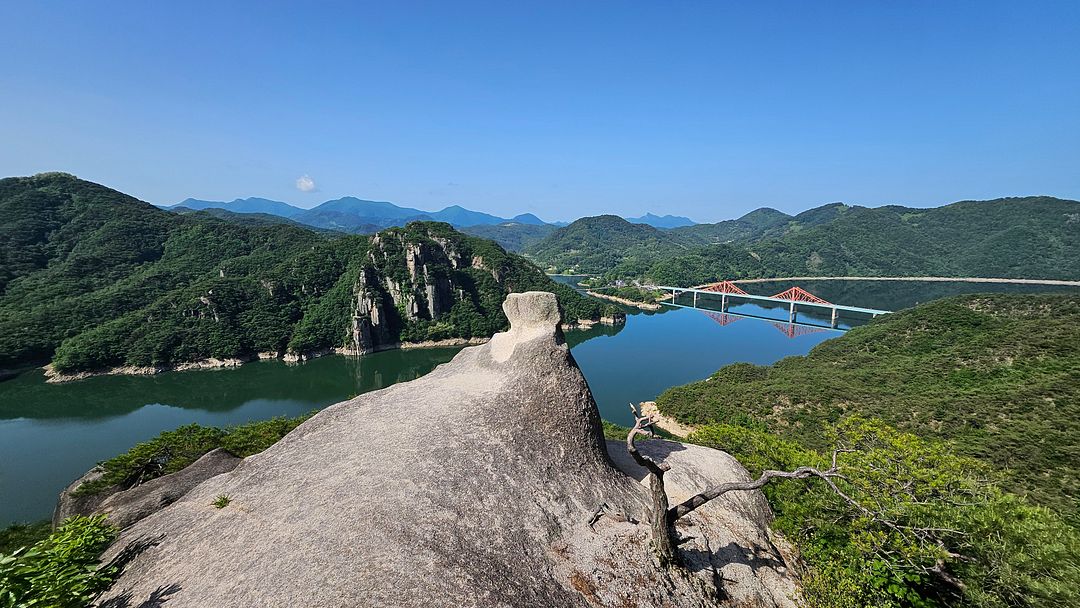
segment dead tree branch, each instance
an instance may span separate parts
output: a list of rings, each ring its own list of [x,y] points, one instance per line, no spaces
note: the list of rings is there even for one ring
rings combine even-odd
[[[626,441],[627,449],[634,461],[646,470],[649,475],[652,504],[650,512],[650,523],[653,546],[661,563],[678,563],[678,555],[675,548],[678,543],[674,526],[675,519],[671,516],[663,476],[671,467],[666,463],[661,463],[646,455],[640,453],[635,444],[636,435],[651,435],[652,418],[641,415],[635,406],[631,403],[630,408],[635,418],[635,424],[628,433]]]

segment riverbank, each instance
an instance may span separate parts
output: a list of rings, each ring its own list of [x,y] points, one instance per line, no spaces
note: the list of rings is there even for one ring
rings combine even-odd
[[[476,337],[472,338],[453,338],[415,342],[404,342],[380,345],[366,351],[359,351],[348,348],[321,349],[301,354],[263,352],[245,357],[227,358],[223,359],[213,358],[170,365],[148,366],[119,366],[97,370],[68,373],[57,372],[50,363],[42,367],[45,374],[47,383],[56,384],[75,381],[98,376],[120,375],[135,376],[150,376],[163,373],[234,368],[250,362],[277,359],[289,364],[298,364],[329,355],[360,356],[386,351],[462,347],[480,345],[489,341],[491,337]],[[595,319],[580,319],[563,327],[568,331],[589,329],[598,324],[614,326],[625,323],[625,314]],[[23,368],[23,372],[34,368]]]
[[[589,319],[580,319],[577,321],[563,326],[563,331],[583,330],[587,330],[599,324],[613,326],[625,324],[626,320],[626,315],[619,313],[614,316],[604,316],[597,320]]]
[[[696,431],[697,427],[681,423],[675,419],[660,412],[655,401],[644,401],[639,404],[639,410],[643,416],[649,417],[653,422],[654,426],[671,434],[684,439]]]
[[[628,306],[636,307],[644,310],[655,311],[661,308],[660,304],[645,302],[641,302],[607,294],[599,293],[588,289],[585,293],[590,296]]]
[[[435,341],[409,342],[380,345],[368,351],[362,352],[345,348],[323,349],[302,354],[262,352],[246,357],[219,359],[213,358],[192,362],[185,362],[172,365],[148,366],[120,366],[98,370],[69,373],[58,372],[49,364],[42,367],[45,373],[47,383],[55,384],[76,381],[92,377],[114,375],[147,376],[170,372],[176,372],[233,368],[255,361],[276,359],[293,365],[329,355],[361,356],[383,351],[459,347],[483,344],[490,340],[489,336],[480,338],[453,338]]]

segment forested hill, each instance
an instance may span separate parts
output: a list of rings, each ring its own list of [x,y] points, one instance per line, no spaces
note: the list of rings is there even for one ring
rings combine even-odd
[[[970,295],[938,300],[883,317],[815,347],[807,356],[788,358],[768,367],[741,363],[724,367],[706,380],[667,390],[656,400],[661,412],[697,426],[689,440],[730,452],[756,476],[766,469],[788,470],[814,462],[839,468],[836,485],[815,482],[771,484],[763,489],[775,516],[771,527],[795,544],[806,567],[802,580],[805,606],[881,607],[1050,608],[1080,605],[1080,344],[1076,339],[1080,297],[1069,295]]]
[[[419,222],[367,236],[333,237],[290,225],[237,223],[203,214],[175,215],[106,187],[58,173],[0,180],[0,369],[50,361],[60,373],[128,365],[164,367],[207,358],[245,357],[260,353],[301,355],[334,348],[368,350],[396,342],[489,335],[507,325],[500,305],[507,292],[535,289],[557,292],[567,320],[600,317],[605,311],[602,305],[548,279],[538,268],[489,241],[464,235],[441,223]]]
[[[664,231],[645,224],[634,224],[613,214],[578,219],[567,226],[560,228],[547,237],[526,247],[525,252],[539,263],[554,270],[591,274],[600,274],[611,270],[628,260],[643,259],[653,260],[662,258],[671,247],[686,248]]]
[[[761,426],[810,448],[828,448],[824,425],[854,415],[878,419],[918,435],[951,442],[957,452],[992,463],[1007,477],[1009,487],[1061,512],[1080,525],[1080,343],[1076,338],[1080,317],[1080,297],[1073,295],[969,295],[935,301],[883,317],[817,346],[807,356],[787,358],[772,366],[737,364],[721,369],[708,380],[668,390],[657,399],[661,410],[686,422],[698,424],[714,422]]]
[[[791,217],[772,210],[759,210],[737,220],[668,230],[654,230],[637,241],[623,237],[629,229],[607,216],[583,218],[525,249],[538,264],[561,271],[605,274],[613,278],[642,277],[663,284],[689,285],[727,278],[786,276],[971,276],[1018,278],[1080,279],[1080,206],[1079,202],[1046,197],[1028,197],[960,202],[938,208],[919,209],[896,206],[869,208],[831,204]]]

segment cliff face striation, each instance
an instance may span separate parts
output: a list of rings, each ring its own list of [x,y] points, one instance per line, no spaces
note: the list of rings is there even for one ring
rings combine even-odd
[[[202,606],[388,606],[794,606],[795,579],[766,529],[770,513],[761,495],[742,493],[714,501],[680,523],[681,535],[695,537],[681,547],[687,567],[661,567],[651,555],[646,521],[647,495],[635,466],[622,457],[623,447],[605,444],[595,402],[558,329],[560,309],[552,293],[509,294],[503,306],[512,326],[486,344],[467,349],[423,378],[363,395],[323,410],[269,449],[202,483],[176,502],[125,529],[107,558],[142,540],[153,544],[137,555],[100,604],[127,607],[165,599],[171,608]],[[642,447],[673,464],[668,486],[672,495],[687,494],[719,479],[745,478],[747,472],[723,452],[671,442],[647,441]],[[229,504],[219,509],[211,503],[224,494]]]

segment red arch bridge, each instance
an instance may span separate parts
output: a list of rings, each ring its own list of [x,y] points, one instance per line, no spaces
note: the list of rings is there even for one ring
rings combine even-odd
[[[699,295],[715,296],[719,294],[721,298],[719,313],[727,313],[731,300],[758,302],[785,305],[788,309],[788,322],[793,324],[797,323],[798,310],[806,308],[831,311],[831,328],[838,328],[838,321],[840,313],[854,313],[860,315],[868,315],[872,318],[891,311],[837,304],[829,302],[797,286],[791,288],[772,296],[765,296],[749,294],[732,281],[722,281],[688,288],[650,285],[645,287],[672,293],[670,305],[680,306],[676,301],[680,295],[693,294],[692,307],[698,308]]]

